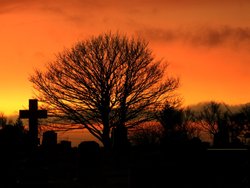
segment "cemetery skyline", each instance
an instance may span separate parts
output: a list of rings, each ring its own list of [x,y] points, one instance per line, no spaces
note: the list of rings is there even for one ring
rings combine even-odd
[[[250,45],[250,27],[249,23],[250,2],[246,0],[223,0],[219,2],[215,0],[207,1],[191,0],[187,1],[183,0],[177,2],[170,0],[143,1],[138,0],[132,1],[99,0],[95,1],[82,0],[58,0],[54,1],[44,0],[33,1],[27,0],[20,1],[14,0],[12,1],[0,1],[0,21],[2,26],[0,32],[0,89],[0,111],[7,115],[18,114],[18,110],[27,108],[27,100],[33,97],[32,86],[28,79],[35,69],[44,67],[47,62],[55,60],[55,55],[66,48],[70,48],[76,42],[107,31],[126,33],[129,36],[139,36],[148,41],[157,61],[161,59],[169,64],[167,71],[168,75],[179,77],[181,84],[177,91],[184,100],[184,106],[212,100],[229,104],[241,104],[250,102],[250,56],[249,51]]]

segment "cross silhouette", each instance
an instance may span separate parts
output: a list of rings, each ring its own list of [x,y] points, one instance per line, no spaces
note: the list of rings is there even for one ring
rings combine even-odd
[[[38,133],[38,119],[41,118],[47,118],[47,110],[38,110],[38,100],[36,99],[29,99],[29,110],[19,110],[19,118],[22,119],[29,119],[29,132],[30,138],[32,143],[31,144],[36,146],[39,144]]]

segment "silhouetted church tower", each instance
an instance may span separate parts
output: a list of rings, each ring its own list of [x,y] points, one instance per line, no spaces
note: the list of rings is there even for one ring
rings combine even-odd
[[[29,99],[29,109],[27,110],[20,110],[19,113],[19,118],[22,119],[29,119],[29,133],[30,141],[32,146],[36,147],[38,146],[40,142],[39,143],[38,132],[38,119],[41,118],[47,118],[47,110],[38,110],[38,100],[36,99]]]

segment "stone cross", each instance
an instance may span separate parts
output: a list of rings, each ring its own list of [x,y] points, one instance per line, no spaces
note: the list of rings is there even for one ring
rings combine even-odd
[[[22,119],[29,119],[29,132],[30,138],[32,143],[31,144],[35,146],[36,146],[39,144],[38,131],[38,119],[41,118],[47,118],[47,110],[38,110],[38,100],[36,99],[29,99],[29,109],[27,110],[20,110],[19,113],[19,118]]]

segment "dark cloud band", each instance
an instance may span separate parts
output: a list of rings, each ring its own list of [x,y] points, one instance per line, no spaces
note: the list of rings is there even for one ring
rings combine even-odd
[[[172,42],[179,41],[194,45],[212,47],[220,46],[226,44],[236,45],[243,44],[250,44],[250,27],[237,27],[225,26],[211,27],[205,26],[207,27],[201,27],[185,29],[179,29],[147,28],[142,30],[138,30],[137,34],[138,33],[143,36],[150,40],[158,41],[163,42]]]

